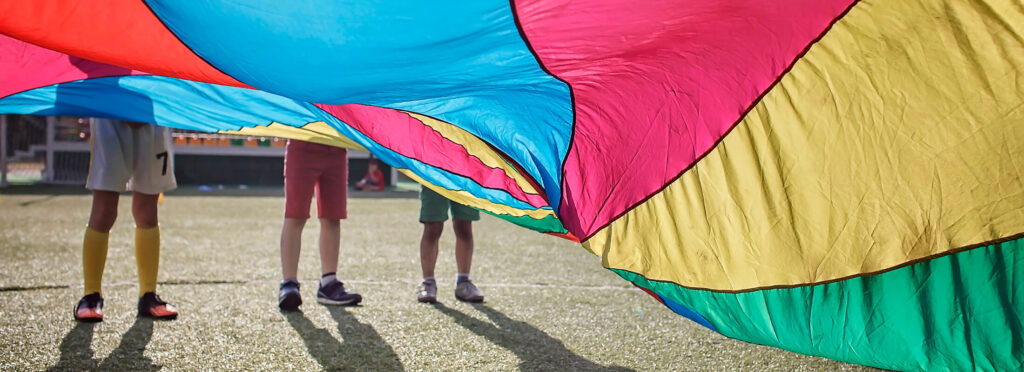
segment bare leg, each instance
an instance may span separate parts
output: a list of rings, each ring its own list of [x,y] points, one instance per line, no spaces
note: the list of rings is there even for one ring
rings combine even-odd
[[[321,274],[336,273],[338,268],[338,264],[340,247],[340,220],[336,219],[329,219],[321,218],[320,221],[321,228],[319,241],[319,245],[321,261]]]
[[[281,254],[282,272],[284,280],[297,279],[297,272],[301,246],[301,237],[302,231],[307,219],[291,218],[285,218],[283,225],[281,237]]]
[[[137,228],[146,229],[152,228],[158,226],[158,204],[159,194],[146,194],[137,192],[133,192],[132,205],[132,212]]]
[[[92,206],[88,226],[95,231],[103,233],[108,233],[116,220],[118,212],[119,193],[110,191],[93,190]]]
[[[458,273],[463,274],[470,274],[472,257],[474,246],[472,227],[472,221],[468,221],[453,219],[453,226],[456,238],[455,256],[457,265]]]
[[[420,252],[422,273],[424,278],[434,277],[434,270],[438,254],[438,250],[439,240],[442,234],[444,226],[444,222],[423,222],[424,229],[421,240]]]

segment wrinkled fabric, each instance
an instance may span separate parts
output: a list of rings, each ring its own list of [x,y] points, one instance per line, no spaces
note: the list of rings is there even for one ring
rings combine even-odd
[[[74,4],[52,1],[0,5],[0,90],[0,113],[110,117],[207,132],[285,137],[368,151],[444,196],[525,227],[579,241],[608,267],[678,313],[730,337],[845,361],[893,369],[1020,369],[1024,354],[1020,341],[1022,307],[1019,250],[1024,227],[1024,11],[1015,1],[701,1],[541,0],[409,3],[399,1],[293,2],[286,9],[269,2],[183,4],[175,1],[116,2],[108,0]]]

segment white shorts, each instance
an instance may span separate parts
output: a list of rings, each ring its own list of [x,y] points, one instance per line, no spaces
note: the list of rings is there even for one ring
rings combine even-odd
[[[90,123],[92,143],[89,176],[85,187],[94,190],[121,192],[128,190],[145,194],[157,194],[174,189],[177,185],[174,175],[173,156],[173,148],[171,142],[171,132],[169,128],[149,124],[133,125],[107,119],[91,119]]]

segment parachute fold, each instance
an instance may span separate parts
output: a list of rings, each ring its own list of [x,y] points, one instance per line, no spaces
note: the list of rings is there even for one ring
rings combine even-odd
[[[577,239],[609,269],[647,291],[671,309],[729,337],[838,360],[892,369],[1021,369],[1024,365],[1024,274],[1024,187],[1024,9],[1014,0],[811,1],[557,0],[443,2],[345,1],[250,2],[244,7],[229,2],[95,1],[74,4],[45,0],[0,6],[0,113],[114,117],[200,131],[278,136],[366,150],[446,196],[534,230]]]

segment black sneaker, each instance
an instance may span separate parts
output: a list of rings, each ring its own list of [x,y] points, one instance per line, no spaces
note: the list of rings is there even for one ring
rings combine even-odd
[[[279,309],[286,311],[295,311],[302,303],[300,292],[299,290],[300,286],[299,282],[292,280],[281,282],[279,293]]]
[[[75,308],[74,315],[76,320],[80,322],[101,322],[103,319],[103,299],[99,293],[92,293],[81,298]]]
[[[317,295],[317,301],[322,304],[327,305],[355,305],[361,302],[362,298],[360,294],[350,291],[346,291],[342,282],[338,281],[334,281],[325,286],[321,285],[319,288]]]
[[[153,318],[159,320],[172,320],[177,318],[178,313],[174,306],[169,304],[161,299],[160,297],[153,292],[147,292],[139,299],[138,308],[138,316]]]

